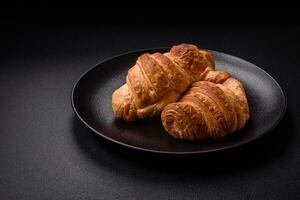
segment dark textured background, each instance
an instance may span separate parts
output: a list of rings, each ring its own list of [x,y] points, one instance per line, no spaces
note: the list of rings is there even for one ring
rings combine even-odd
[[[145,20],[131,11],[131,15],[124,15],[122,9],[109,11],[107,15],[102,12],[93,13],[94,9],[87,10],[87,6],[76,5],[71,8],[71,12],[63,12],[70,7],[65,5],[53,10],[56,5],[42,4],[42,8],[28,5],[24,11],[22,5],[11,11],[1,12],[0,67],[0,197],[4,200],[9,199],[188,199],[294,199],[300,199],[300,125],[299,64],[300,27],[293,15],[283,16],[266,15],[259,10],[254,19],[242,10],[236,15],[228,15],[236,10],[224,11],[216,17],[205,20],[194,13],[191,22],[187,11],[170,19],[159,20],[161,11],[152,18],[148,16]],[[128,51],[144,48],[173,45],[181,42],[194,43],[206,48],[225,52],[245,59],[258,65],[272,75],[282,85],[288,100],[288,109],[285,117],[272,134],[250,144],[227,151],[197,156],[162,156],[134,151],[106,141],[93,133],[83,126],[73,113],[70,101],[71,88],[79,76],[93,65],[108,57]],[[122,10],[117,17],[111,16]],[[145,15],[153,12],[148,10]],[[1,10],[7,10],[4,5]],[[272,14],[282,10],[277,9]],[[8,5],[9,9],[15,5]]]

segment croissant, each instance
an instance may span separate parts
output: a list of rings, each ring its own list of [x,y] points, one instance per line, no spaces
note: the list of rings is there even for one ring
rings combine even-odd
[[[189,140],[203,140],[209,138],[215,139],[223,137],[243,128],[246,122],[249,118],[249,109],[247,99],[242,84],[237,80],[231,77],[227,72],[211,71],[202,79],[205,81],[200,81],[193,83],[189,89],[178,102],[167,105],[163,110],[161,114],[161,120],[166,131],[175,138]]]
[[[132,121],[160,114],[164,107],[168,104],[177,101],[185,90],[194,82],[201,80],[206,74],[214,69],[214,61],[211,53],[199,49],[197,46],[188,44],[180,44],[182,45],[173,46],[170,51],[163,54],[161,53],[156,53],[152,54],[146,53],[140,56],[137,60],[134,66],[129,69],[126,79],[126,83],[112,93],[112,107],[116,116],[122,118],[127,121]]]

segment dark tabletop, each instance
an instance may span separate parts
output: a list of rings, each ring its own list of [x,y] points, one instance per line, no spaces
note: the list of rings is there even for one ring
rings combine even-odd
[[[161,24],[157,23],[88,23],[84,21],[65,21],[61,23],[33,23],[22,20],[20,15],[18,19],[9,19],[1,25],[0,67],[0,198],[4,200],[9,199],[167,199],[269,199],[300,199],[300,87],[298,83],[300,76],[300,61],[299,57],[300,31],[298,24],[254,23],[205,23],[201,22]],[[119,146],[103,139],[86,128],[73,113],[70,100],[71,88],[81,74],[95,64],[109,57],[132,50],[177,44],[182,42],[198,44],[202,47],[231,54],[254,63],[265,70],[279,82],[285,92],[288,102],[287,113],[276,129],[269,135],[247,145],[222,152],[196,156],[163,156],[155,154],[139,152]]]

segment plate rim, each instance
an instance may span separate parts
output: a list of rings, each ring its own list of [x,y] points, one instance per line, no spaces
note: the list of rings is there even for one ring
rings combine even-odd
[[[172,47],[166,47],[162,47],[150,48],[140,49],[123,53],[118,54],[107,58],[102,60],[91,67],[84,72],[76,81],[72,88],[71,93],[71,102],[72,108],[77,117],[79,118],[82,123],[95,133],[100,136],[113,143],[121,145],[125,147],[145,152],[149,152],[153,153],[173,155],[180,155],[199,154],[215,152],[230,149],[244,145],[250,143],[259,139],[271,132],[282,120],[286,113],[287,109],[287,99],[283,90],[279,83],[268,73],[263,69],[252,63],[242,58],[238,57],[222,52],[214,50],[206,49],[205,50],[218,53],[218,54],[222,55],[243,61],[249,63],[272,79],[279,89],[281,94],[283,98],[283,110],[280,116],[273,125],[261,134],[256,137],[237,143],[230,145],[225,146],[211,149],[206,149],[194,151],[181,151],[183,152],[167,151],[157,150],[134,146],[130,144],[124,143],[109,137],[98,131],[89,125],[81,116],[77,110],[74,101],[74,93],[77,86],[81,79],[91,71],[103,63],[112,59],[130,54],[135,53],[146,51],[161,50],[169,49]]]

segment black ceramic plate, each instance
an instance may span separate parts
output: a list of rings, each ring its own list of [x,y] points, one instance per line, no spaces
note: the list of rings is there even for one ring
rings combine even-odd
[[[154,119],[150,119],[134,122],[126,122],[116,118],[112,112],[111,101],[111,96],[114,90],[125,83],[125,78],[128,70],[135,62],[138,56],[145,52],[164,52],[170,50],[167,48],[158,48],[160,49],[142,50],[128,53],[108,59],[98,64],[82,75],[73,88],[72,95],[72,103],[74,111],[84,124],[96,133],[105,138],[119,144],[136,149],[160,153],[181,154],[202,153],[225,149],[241,145],[254,140],[268,133],[277,125],[284,115],[286,107],[286,100],[283,91],[277,82],[268,74],[258,67],[242,59],[223,53],[212,51],[216,64],[216,69],[222,70],[226,70],[243,83],[248,98],[250,109],[250,119],[247,123],[244,129],[230,136],[220,140],[210,140],[195,142],[189,142],[174,139],[165,132],[159,118]]]

